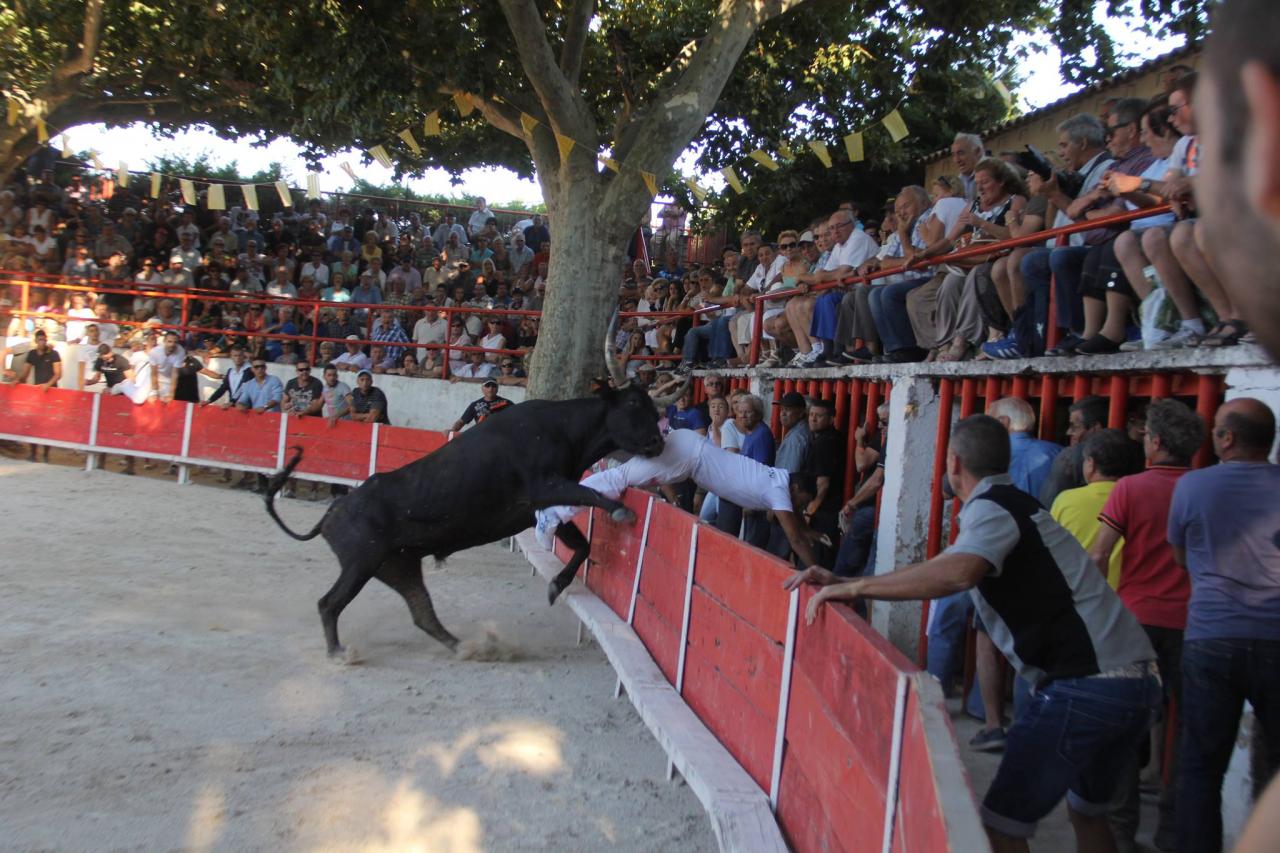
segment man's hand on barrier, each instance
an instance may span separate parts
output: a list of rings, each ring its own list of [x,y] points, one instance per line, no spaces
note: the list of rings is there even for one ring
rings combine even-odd
[[[806,625],[812,625],[817,616],[818,610],[823,603],[836,600],[847,601],[853,601],[858,597],[861,584],[861,579],[826,586],[815,594],[810,600],[806,608]]]
[[[819,566],[814,565],[794,574],[782,583],[785,590],[793,590],[805,584],[811,584],[823,586],[839,583],[841,579],[830,571]]]

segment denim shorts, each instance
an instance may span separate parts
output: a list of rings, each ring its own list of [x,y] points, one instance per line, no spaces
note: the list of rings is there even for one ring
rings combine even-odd
[[[1066,794],[1070,808],[1083,815],[1105,815],[1119,775],[1135,744],[1145,737],[1162,701],[1160,679],[1152,675],[1138,678],[1069,678],[1055,680],[1035,692],[1008,732],[1003,759],[981,806],[984,824],[1009,837],[1028,838],[1033,835],[1038,821],[1048,815]]]

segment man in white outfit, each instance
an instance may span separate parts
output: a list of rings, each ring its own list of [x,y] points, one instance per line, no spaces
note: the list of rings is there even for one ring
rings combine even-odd
[[[803,506],[812,499],[814,486],[811,478],[761,464],[747,457],[723,450],[695,431],[680,429],[668,434],[663,452],[657,457],[637,456],[620,465],[590,475],[580,483],[616,501],[630,487],[640,488],[677,483],[690,478],[701,487],[749,510],[772,511],[796,554],[807,567],[817,564],[809,543],[821,537],[808,528],[794,507]],[[586,540],[570,521],[578,511],[577,507],[558,506],[535,511],[537,539],[549,551],[552,535],[556,536],[577,552],[560,575],[552,582],[549,597],[552,602],[571,581],[582,558],[586,556]]]

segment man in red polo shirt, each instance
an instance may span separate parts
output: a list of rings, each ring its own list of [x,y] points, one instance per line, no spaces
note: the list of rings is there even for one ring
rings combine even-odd
[[[1119,479],[1099,515],[1101,526],[1089,554],[1105,577],[1113,546],[1123,536],[1122,563],[1117,591],[1124,605],[1138,618],[1156,650],[1167,703],[1171,697],[1178,701],[1181,649],[1191,585],[1167,540],[1168,516],[1176,482],[1188,471],[1192,458],[1204,442],[1205,428],[1198,415],[1179,401],[1166,399],[1152,402],[1148,409],[1144,442],[1147,471]],[[1139,813],[1138,774],[1146,756],[1134,755],[1126,777],[1121,779],[1112,805],[1111,822],[1119,851],[1135,850]],[[1174,784],[1161,790],[1159,822],[1154,839],[1157,848],[1170,851],[1176,846]]]

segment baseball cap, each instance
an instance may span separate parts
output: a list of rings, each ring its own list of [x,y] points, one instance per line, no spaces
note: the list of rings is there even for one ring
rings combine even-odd
[[[482,383],[482,387],[487,387],[489,386],[498,387],[498,383],[492,379],[488,379]]]
[[[806,230],[801,235],[798,242],[803,243],[811,243],[815,242],[815,236],[812,230]]]
[[[345,339],[349,341],[357,341],[361,339],[358,336],[354,334],[349,334]]]
[[[795,391],[784,394],[780,399],[774,401],[774,405],[778,405],[790,408],[806,408],[806,401],[803,395]]]
[[[366,369],[363,369],[357,372],[357,379],[363,375],[368,375],[372,380],[373,376],[372,372]]]

